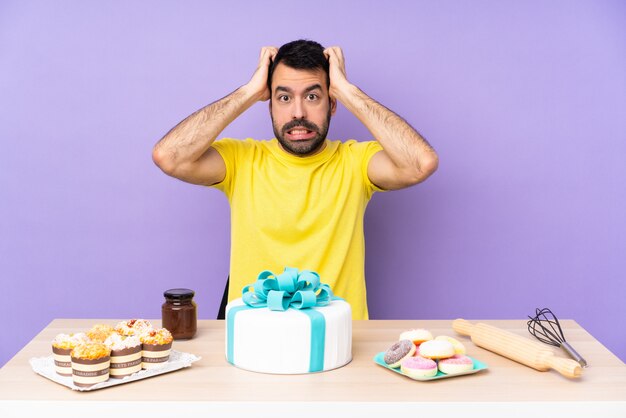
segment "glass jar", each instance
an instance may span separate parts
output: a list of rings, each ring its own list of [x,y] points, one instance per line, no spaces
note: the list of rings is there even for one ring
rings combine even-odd
[[[197,307],[193,299],[195,292],[189,289],[170,289],[164,292],[166,301],[162,306],[162,326],[170,331],[175,340],[191,339],[196,334],[197,328]]]

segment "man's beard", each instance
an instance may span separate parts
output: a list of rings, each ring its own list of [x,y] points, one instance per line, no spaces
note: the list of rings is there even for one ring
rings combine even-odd
[[[296,119],[287,123],[279,130],[275,123],[272,115],[272,122],[274,134],[279,142],[286,151],[297,156],[306,156],[315,153],[320,149],[324,142],[328,132],[331,113],[330,108],[324,125],[320,128],[316,124],[305,119]],[[302,127],[308,130],[316,133],[315,137],[309,140],[289,141],[285,138],[285,132],[298,127]]]

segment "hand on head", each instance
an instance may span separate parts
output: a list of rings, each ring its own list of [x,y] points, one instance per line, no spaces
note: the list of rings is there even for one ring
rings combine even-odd
[[[248,86],[259,101],[267,101],[270,97],[270,92],[267,85],[267,81],[269,70],[269,66],[279,50],[275,47],[271,46],[266,46],[261,49],[258,65],[252,77],[248,83]]]
[[[342,49],[338,46],[333,46],[324,50],[325,55],[329,61],[329,70],[330,86],[329,93],[332,98],[336,98],[339,90],[348,84],[348,82],[345,67],[345,61]]]

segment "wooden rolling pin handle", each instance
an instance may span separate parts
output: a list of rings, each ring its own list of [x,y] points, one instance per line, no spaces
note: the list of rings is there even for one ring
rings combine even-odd
[[[582,372],[582,368],[579,363],[571,359],[568,359],[551,355],[545,359],[546,365],[553,369],[557,371],[564,376],[571,378],[577,378],[581,376]]]
[[[453,321],[452,326],[453,330],[458,333],[462,335],[469,336],[471,336],[474,325],[469,322],[469,321],[462,319],[457,319]]]

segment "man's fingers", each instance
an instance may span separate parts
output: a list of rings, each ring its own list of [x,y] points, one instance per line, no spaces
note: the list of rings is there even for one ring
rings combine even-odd
[[[324,53],[327,57],[334,56],[338,58],[343,56],[343,53],[340,47],[336,46],[332,46],[334,47],[330,47],[324,50]]]
[[[264,47],[264,51],[271,56],[277,55],[276,54],[278,50],[276,47],[268,46],[270,47]]]
[[[344,71],[345,63],[342,51],[340,47],[331,47],[324,50],[324,54],[325,54],[328,60],[332,65],[337,67],[340,71]]]
[[[260,62],[265,63],[274,58],[278,51],[276,47],[270,46],[266,46],[261,49],[260,56]]]
[[[276,47],[272,47],[269,49],[270,55],[270,60],[273,60],[277,54],[278,53],[278,49]]]

